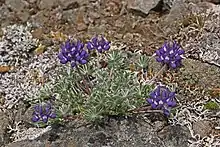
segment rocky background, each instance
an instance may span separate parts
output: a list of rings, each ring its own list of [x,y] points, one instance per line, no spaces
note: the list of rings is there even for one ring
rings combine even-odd
[[[220,114],[219,109],[204,110],[204,105],[211,101],[220,104],[220,0],[0,0],[0,45],[0,134],[0,146],[17,147],[99,147],[157,147],[161,146],[166,147],[185,147],[189,146],[194,147],[220,147]],[[44,82],[48,80],[52,80],[58,69],[56,55],[59,48],[59,44],[63,41],[70,35],[79,39],[87,40],[96,34],[104,34],[107,38],[113,42],[113,47],[120,49],[132,51],[141,51],[148,55],[152,55],[154,51],[163,44],[165,40],[177,40],[186,52],[184,63],[184,68],[182,68],[176,73],[170,73],[159,79],[168,84],[177,84],[179,89],[177,98],[180,104],[173,118],[167,119],[158,114],[139,114],[127,117],[109,118],[103,126],[97,127],[87,124],[82,120],[76,119],[63,125],[44,128],[35,128],[29,123],[31,110],[26,102],[26,97],[37,92]],[[152,65],[153,73],[156,73],[159,69],[153,61]]]

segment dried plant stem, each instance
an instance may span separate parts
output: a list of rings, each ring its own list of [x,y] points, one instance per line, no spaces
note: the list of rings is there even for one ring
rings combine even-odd
[[[133,109],[128,111],[128,112],[137,113],[135,114],[140,113],[163,113],[163,111],[161,110],[151,110],[151,106],[144,106],[144,107]]]
[[[162,74],[163,70],[165,69],[167,65],[164,65],[160,70],[152,79],[147,82],[147,84],[151,85],[154,80],[161,74]]]
[[[83,84],[85,84],[81,86],[80,84],[80,88],[82,88],[84,92],[86,92],[89,96],[91,93],[90,87],[92,87],[92,84],[90,80],[89,81],[89,76],[87,74],[85,75],[84,76],[78,67],[76,67],[77,71],[81,77],[85,77],[87,78],[83,79]],[[88,84],[89,82],[89,86]]]

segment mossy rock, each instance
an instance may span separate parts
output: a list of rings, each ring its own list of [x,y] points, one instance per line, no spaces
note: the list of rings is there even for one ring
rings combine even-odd
[[[204,108],[207,109],[212,110],[216,110],[220,109],[219,104],[215,102],[211,101],[207,102],[205,105],[204,103]]]

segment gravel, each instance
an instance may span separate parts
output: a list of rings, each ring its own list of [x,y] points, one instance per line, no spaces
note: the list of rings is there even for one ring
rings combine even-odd
[[[18,65],[26,60],[30,57],[30,54],[31,50],[35,49],[37,45],[37,40],[33,38],[30,32],[31,25],[29,24],[26,25],[28,26],[16,25],[17,24],[9,26],[2,28],[3,32],[3,35],[1,40],[0,41],[0,65],[11,65],[15,66]]]
[[[7,108],[11,108],[20,100],[24,99],[28,99],[37,93],[40,88],[46,83],[50,81],[53,83],[57,73],[58,73],[59,67],[58,68],[59,62],[57,58],[56,59],[57,53],[53,50],[55,50],[55,46],[48,47],[44,53],[39,55],[29,55],[29,51],[35,47],[37,43],[37,40],[33,39],[31,34],[27,27],[20,25],[13,25],[3,29],[4,31],[4,35],[0,44],[0,53],[2,61],[0,65],[11,65],[11,64],[15,67],[14,70],[4,73],[0,73],[0,95],[4,95],[3,96],[5,100],[4,107]],[[1,53],[5,52],[5,54]]]

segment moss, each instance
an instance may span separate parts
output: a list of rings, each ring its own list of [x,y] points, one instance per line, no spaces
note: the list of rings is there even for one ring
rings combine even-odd
[[[219,107],[218,103],[211,101],[207,102],[205,105],[204,103],[204,108],[207,109],[211,110],[215,110],[219,109]]]

